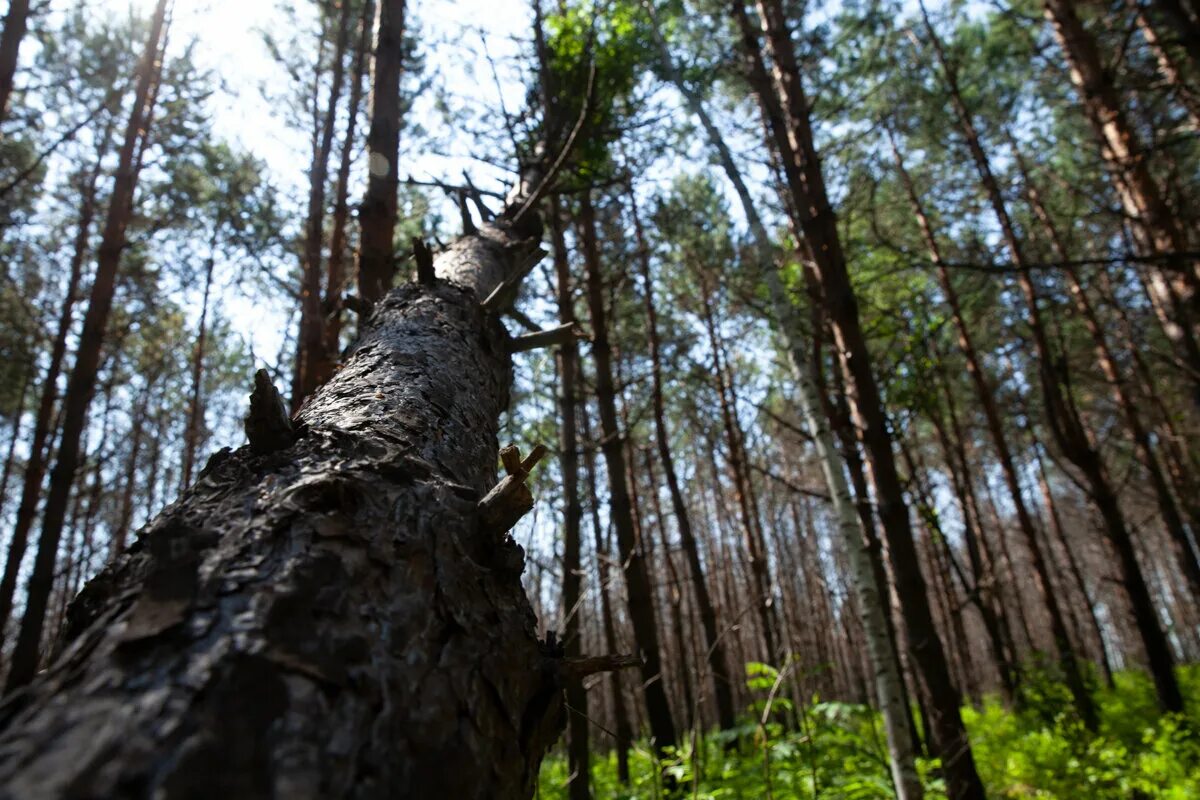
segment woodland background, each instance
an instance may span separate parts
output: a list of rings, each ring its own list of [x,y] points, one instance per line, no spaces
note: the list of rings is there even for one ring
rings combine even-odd
[[[393,116],[401,140],[398,164],[368,156],[378,10],[370,0],[256,6],[228,37],[246,50],[214,60],[230,11],[10,0],[0,73],[0,513],[5,570],[0,588],[0,670],[33,669],[67,624],[68,602],[165,505],[194,482],[213,451],[239,445],[252,372],[265,367],[295,410],[330,374],[357,327],[352,295],[368,237],[371,175],[395,181],[398,212],[382,258],[404,281],[415,271],[414,238],[436,249],[495,214],[534,141],[571,142],[559,179],[541,201],[550,256],[533,269],[506,323],[514,335],[577,321],[576,337],[515,355],[514,390],[500,440],[552,448],[531,481],[539,505],[511,534],[526,551],[524,582],[539,623],[575,653],[644,653],[653,628],[655,690],[635,670],[591,677],[569,700],[569,747],[543,768],[542,796],[588,796],[578,771],[592,761],[594,796],[653,796],[679,780],[710,796],[893,796],[875,678],[855,552],[865,552],[928,791],[966,797],[939,770],[927,725],[943,704],[910,647],[937,638],[985,786],[995,796],[1091,796],[1199,796],[1194,740],[1200,637],[1200,346],[1197,232],[1200,192],[1200,8],[1187,0],[896,2],[891,0],[623,3],[382,4],[400,17]],[[869,364],[845,342],[844,301],[822,276],[821,203],[804,207],[815,163],[837,221],[824,230],[844,256]],[[111,313],[86,332],[103,260],[112,260]],[[876,378],[881,416],[868,421],[855,367]],[[832,457],[855,515],[840,518],[825,465]],[[800,396],[809,393],[835,448],[825,456]],[[64,429],[79,458],[53,489]],[[912,562],[896,570],[896,526],[911,530]],[[18,56],[8,35],[22,7],[29,18]],[[918,594],[928,606],[928,631],[906,606]],[[74,379],[92,343],[92,386]],[[880,464],[871,431],[895,454],[892,468]],[[772,90],[788,125],[771,127]],[[788,74],[802,78],[806,95],[787,94]]]

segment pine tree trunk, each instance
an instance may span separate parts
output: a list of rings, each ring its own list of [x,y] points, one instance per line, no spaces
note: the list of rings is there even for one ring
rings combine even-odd
[[[660,752],[677,744],[676,730],[663,684],[663,671],[657,626],[654,616],[652,589],[647,570],[645,553],[636,540],[629,494],[622,432],[618,424],[611,349],[609,342],[604,286],[597,249],[594,214],[590,198],[586,192],[580,200],[580,232],[587,277],[587,294],[593,332],[592,352],[596,367],[596,396],[601,426],[601,448],[609,476],[610,512],[616,532],[621,562],[625,567],[629,616],[642,657],[643,692],[654,746]]]
[[[458,241],[436,258],[436,282],[401,286],[377,305],[344,368],[313,396],[290,427],[279,397],[261,372],[247,424],[251,445],[213,457],[194,486],[143,530],[135,546],[91,582],[73,605],[64,639],[52,665],[24,691],[11,695],[0,714],[0,782],[15,796],[288,797],[403,797],[526,798],[532,795],[540,758],[561,729],[563,661],[536,640],[531,609],[519,582],[524,553],[504,533],[533,500],[498,507],[494,501],[498,417],[508,405],[511,370],[506,333],[479,301],[528,262],[534,230],[500,224]],[[522,487],[522,469],[501,484]]]
[[[300,301],[301,310],[290,405],[294,413],[318,385],[324,359],[325,329],[322,296],[322,258],[324,247],[324,229],[329,158],[332,150],[337,114],[345,76],[345,55],[349,42],[352,3],[348,0],[341,0],[341,10],[337,20],[330,89],[320,127],[319,136],[314,135],[314,145],[309,173],[308,202],[303,243]],[[321,65],[319,56],[316,72],[319,78]]]
[[[18,61],[20,45],[26,33],[31,3],[30,0],[11,0],[5,17],[3,32],[0,36],[0,123],[7,119],[10,97],[13,90],[15,73]]]
[[[582,511],[579,495],[579,479],[577,421],[577,376],[579,360],[578,348],[574,339],[569,339],[558,351],[560,435],[560,452],[564,506],[563,535],[563,575],[561,593],[562,640],[568,657],[581,655],[580,629],[582,565],[581,521]],[[566,689],[568,721],[568,795],[571,800],[587,800],[591,797],[590,782],[588,695],[581,682],[572,682]],[[575,325],[576,321],[568,256],[556,202],[549,213],[559,315],[561,324]]]
[[[7,451],[4,462],[3,473],[0,477],[0,515],[2,515],[8,499],[8,485],[13,472],[16,455],[16,445],[20,439],[22,423],[25,413],[26,399],[36,371],[35,359],[31,358],[25,368],[17,403],[14,407],[12,418]],[[0,626],[1,632],[4,626]]]
[[[951,101],[984,189],[1014,263],[1018,268],[1018,279],[1026,298],[1029,322],[1034,338],[1043,394],[1051,427],[1057,430],[1067,425],[1068,403],[1063,394],[1039,311],[1037,293],[1027,269],[1027,261],[970,113],[962,98],[955,70],[946,58],[941,44],[922,4],[921,8],[924,25],[944,74]],[[1053,592],[1045,557],[1026,509],[1021,527],[1034,569],[1037,585],[1048,611],[1059,664],[1081,719],[1091,731],[1099,726],[1094,703],[1072,650],[1062,611]],[[1081,430],[1078,436],[1072,435],[1069,450],[1090,449]],[[1019,499],[1021,491],[1014,472],[1011,476],[1010,495]],[[992,432],[998,451],[1004,446],[1000,427]],[[990,392],[979,391],[981,401],[987,406]],[[1018,515],[1025,507],[1023,501],[1017,499]],[[998,424],[999,418],[993,404],[993,413]]]
[[[1165,331],[1178,349],[1194,388],[1192,397],[1200,405],[1200,266],[1180,255],[1187,250],[1186,236],[1151,171],[1149,162],[1136,131],[1128,119],[1109,73],[1103,65],[1096,41],[1080,20],[1075,3],[1064,0],[1044,0],[1045,12],[1070,68],[1071,79],[1080,94],[1085,113],[1101,144],[1101,154],[1107,166],[1124,209],[1134,224],[1140,248],[1145,254],[1162,256],[1165,260],[1148,271],[1156,308]]]
[[[6,690],[18,688],[31,680],[38,667],[45,614],[52,586],[58,547],[78,465],[84,423],[95,386],[109,314],[116,286],[117,271],[125,245],[125,230],[132,216],[133,201],[138,175],[135,165],[135,155],[141,142],[149,135],[150,97],[161,67],[159,46],[164,26],[166,0],[159,0],[138,72],[137,86],[119,157],[108,213],[98,254],[96,271],[74,365],[70,376],[64,401],[62,428],[57,460],[51,475],[38,551],[29,580],[26,607],[7,678]]]
[[[19,571],[27,549],[29,535],[36,517],[48,456],[47,448],[53,431],[57,429],[55,409],[58,393],[58,383],[72,326],[85,261],[88,257],[92,223],[95,217],[97,185],[111,138],[111,124],[105,128],[98,145],[94,164],[82,186],[79,214],[63,301],[45,375],[43,379],[22,484],[22,490],[10,540],[4,574],[0,581],[0,635],[7,629],[14,603]]]
[[[210,253],[206,263],[201,311],[195,344],[193,349],[191,369],[191,382],[182,458],[180,491],[184,490],[191,485],[195,462],[201,431],[204,426],[203,397],[203,373],[208,331],[208,312],[215,261],[216,229],[209,242]]]
[[[364,0],[360,26],[360,37],[355,53],[354,68],[350,92],[348,96],[346,131],[342,141],[339,164],[335,184],[335,194],[325,286],[325,294],[322,309],[324,326],[321,350],[313,369],[316,386],[325,383],[333,374],[341,349],[342,309],[346,278],[345,274],[347,235],[350,212],[348,201],[350,171],[353,158],[367,56],[369,51],[373,4],[372,0]]]
[[[405,0],[378,0],[378,8],[372,79],[371,120],[367,138],[368,160],[368,185],[359,213],[361,235],[358,265],[359,298],[372,304],[385,294],[395,275],[394,233],[397,216],[397,201],[399,140],[401,107],[400,85],[405,27]]]
[[[606,648],[611,652],[616,652],[618,648],[614,617],[612,608],[610,566],[613,558],[606,539],[601,532],[595,452],[597,445],[585,407],[581,406],[580,420],[586,446],[585,471],[590,501],[590,515],[594,541],[594,548],[598,565],[599,591],[601,607],[601,620]],[[610,684],[614,705],[614,746],[616,750],[618,781],[626,786],[630,783],[629,751],[632,746],[632,731],[623,695],[620,673],[614,672],[610,677]]]
[[[870,463],[879,517],[884,530],[913,658],[931,700],[929,722],[935,749],[942,758],[951,800],[984,797],[984,792],[960,715],[961,695],[951,678],[944,648],[936,630],[916,552],[912,528],[897,469],[882,398],[874,375],[836,224],[836,217],[829,202],[812,134],[809,111],[782,6],[777,0],[760,0],[758,7],[767,42],[767,53],[774,67],[774,86],[766,77],[757,34],[749,23],[741,0],[733,0],[731,6],[742,33],[744,54],[751,69],[752,88],[770,110],[768,122],[784,167],[797,232],[802,232],[813,255],[825,309],[833,326],[837,347],[852,395],[857,426]]]
[[[666,426],[663,394],[661,345],[658,329],[657,312],[647,244],[634,197],[631,193],[631,205],[642,280],[649,357],[651,361],[651,385],[656,445],[670,497],[676,525],[687,563],[704,637],[704,651],[711,676],[718,723],[722,730],[731,730],[736,724],[736,713],[731,691],[731,680],[725,646],[719,634],[714,606],[705,579],[690,515],[680,484]]]

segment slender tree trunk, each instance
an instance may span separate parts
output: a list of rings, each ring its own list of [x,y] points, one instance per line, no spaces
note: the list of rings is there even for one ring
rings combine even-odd
[[[1011,256],[1020,271],[1018,279],[1025,294],[1041,372],[1042,386],[1047,402],[1047,414],[1061,420],[1064,414],[1057,413],[1066,407],[1061,388],[1052,366],[1053,355],[1048,343],[1038,307],[1037,293],[1026,267],[1024,255],[970,113],[962,99],[955,70],[947,61],[941,43],[922,5],[921,10],[925,28],[944,72],[952,103],[989,201],[1000,225]],[[1020,525],[1034,568],[1036,584],[1048,611],[1059,664],[1081,719],[1089,729],[1096,730],[1098,723],[1095,707],[1072,649],[1063,614],[1053,590],[1045,557],[1031,519],[1021,497],[1021,492],[1014,471],[1011,475],[1010,493],[1018,510]],[[992,435],[998,451],[1007,449],[997,427]],[[990,394],[985,387],[978,392],[986,408]],[[999,419],[993,403],[992,410],[997,426]],[[960,329],[960,341],[965,330]],[[1081,441],[1080,446],[1091,447]]]
[[[1101,151],[1123,206],[1133,223],[1141,247],[1146,254],[1166,257],[1162,264],[1149,270],[1150,283],[1166,333],[1180,350],[1193,385],[1195,402],[1200,403],[1200,335],[1198,311],[1200,307],[1200,265],[1187,261],[1181,254],[1187,250],[1186,238],[1151,170],[1147,154],[1126,114],[1110,75],[1103,65],[1096,41],[1080,20],[1075,3],[1065,0],[1045,0],[1044,9],[1069,66],[1070,77],[1079,92],[1085,113],[1101,144]]]
[[[20,437],[22,423],[24,416],[27,396],[35,371],[35,364],[32,359],[26,366],[17,403],[14,408],[7,451],[2,472],[0,476],[0,515],[7,504],[8,494],[8,484],[13,471],[16,453],[16,445]]]
[[[1092,340],[1098,363],[1124,419],[1139,459],[1145,469],[1156,498],[1162,520],[1175,549],[1176,560],[1189,588],[1193,603],[1200,599],[1200,560],[1192,546],[1178,505],[1147,428],[1138,410],[1137,405],[1110,346],[1101,321],[1088,296],[1077,269],[1070,264],[1066,247],[1036,188],[1030,178],[1024,158],[1014,140],[1010,140],[1018,167],[1024,180],[1027,200],[1042,225],[1056,257],[1065,264],[1062,273],[1066,278],[1077,309]]]
[[[647,572],[645,553],[637,544],[628,490],[627,471],[623,448],[624,436],[618,425],[611,348],[608,337],[608,325],[603,278],[601,274],[596,239],[594,212],[589,195],[585,192],[580,201],[580,235],[587,276],[587,295],[593,332],[592,352],[596,368],[596,395],[601,426],[601,447],[609,476],[610,512],[616,532],[619,553],[625,570],[629,616],[642,657],[643,693],[655,746],[660,753],[677,744],[676,730],[664,688],[658,631],[654,616],[651,584]]]
[[[348,99],[346,131],[343,139],[335,186],[335,194],[325,288],[325,298],[322,307],[324,326],[322,348],[314,366],[314,378],[318,386],[324,383],[332,376],[341,351],[342,309],[346,278],[345,267],[349,213],[348,197],[350,172],[356,141],[356,133],[363,88],[367,57],[370,46],[371,26],[374,6],[372,0],[364,0],[360,24],[360,38],[355,51],[354,70]]]
[[[114,557],[125,549],[128,533],[133,518],[135,497],[137,490],[137,470],[145,432],[146,418],[157,375],[147,376],[146,382],[139,393],[133,413],[129,441],[130,452],[127,458],[119,516],[113,530],[109,557]],[[188,479],[181,482],[184,491],[191,483]]]
[[[163,34],[166,0],[158,0],[139,70],[136,91],[120,154],[103,235],[98,252],[97,267],[77,352],[64,399],[64,413],[57,461],[52,472],[38,550],[29,580],[26,607],[5,687],[10,691],[29,682],[37,670],[45,613],[52,585],[58,546],[78,464],[84,422],[94,389],[122,252],[126,244],[125,231],[132,216],[134,196],[138,175],[134,167],[134,157],[140,141],[148,136],[149,98],[161,67],[160,44]]]
[[[560,454],[564,503],[563,540],[563,576],[561,590],[562,641],[568,657],[581,655],[580,619],[582,566],[581,547],[581,509],[578,484],[579,474],[576,410],[578,403],[576,386],[579,357],[575,340],[571,339],[558,350],[560,437]],[[573,682],[567,686],[569,796],[571,800],[586,800],[591,797],[588,734],[588,696],[581,682]],[[576,324],[568,257],[556,201],[550,215],[559,317],[562,324]]]
[[[9,103],[13,89],[20,45],[27,31],[28,19],[31,4],[29,0],[11,0],[4,21],[3,32],[0,36],[0,123],[7,118]]]
[[[1177,64],[1167,44],[1163,41],[1152,19],[1148,8],[1142,4],[1141,0],[1126,0],[1126,6],[1134,16],[1136,23],[1144,41],[1151,50],[1158,65],[1159,71],[1170,90],[1187,113],[1189,123],[1194,131],[1200,131],[1200,100]],[[1200,37],[1200,26],[1194,33]]]
[[[930,419],[938,439],[963,520],[962,535],[973,580],[969,583],[962,577],[968,601],[973,603],[979,612],[1001,682],[1001,687],[1006,700],[1011,701],[1015,695],[1017,683],[1011,650],[1011,634],[1005,635],[1007,623],[1004,619],[1003,606],[998,602],[994,591],[995,579],[990,556],[985,560],[975,501],[972,496],[974,481],[962,445],[962,434],[956,413],[951,405],[950,418],[955,438],[953,442],[937,412],[931,413]],[[944,379],[939,381],[949,399],[950,392]]]
[[[1036,459],[1038,468],[1039,487],[1046,510],[1051,523],[1051,529],[1058,540],[1063,551],[1069,572],[1083,601],[1087,607],[1087,616],[1097,643],[1099,659],[1104,675],[1106,686],[1110,689],[1114,687],[1114,671],[1108,653],[1101,625],[1095,610],[1095,604],[1090,595],[1074,550],[1066,534],[1054,495],[1051,491],[1040,449],[1035,442]]]
[[[736,714],[731,691],[731,678],[724,644],[718,632],[716,614],[706,581],[688,509],[680,484],[666,426],[663,393],[661,346],[659,334],[653,282],[651,274],[648,248],[634,197],[631,192],[631,205],[642,281],[649,357],[651,361],[651,385],[656,445],[670,497],[676,525],[685,556],[704,634],[705,659],[711,675],[718,723],[722,730],[731,730],[736,724]]]
[[[349,45],[352,3],[348,0],[340,0],[340,11],[336,24],[334,53],[331,65],[331,83],[318,138],[314,136],[314,145],[309,173],[308,202],[303,245],[300,297],[301,310],[290,407],[294,413],[319,384],[325,336],[322,294],[322,261],[329,160],[332,150],[338,108],[345,78],[345,55]],[[319,55],[316,71],[319,76],[321,66]]]
[[[96,153],[95,162],[82,185],[79,215],[62,306],[55,336],[50,351],[50,358],[42,384],[22,482],[22,490],[12,532],[4,574],[0,581],[0,633],[7,630],[14,602],[19,571],[27,549],[29,536],[35,519],[48,457],[48,445],[53,431],[58,429],[55,411],[60,376],[73,321],[84,265],[88,255],[92,223],[95,217],[97,185],[111,138],[111,125],[105,127]]]
[[[395,274],[394,236],[397,214],[398,163],[401,107],[400,88],[405,27],[405,0],[378,0],[378,14],[373,67],[371,102],[371,121],[367,139],[368,157],[368,186],[359,213],[361,233],[358,267],[358,286],[361,299],[373,303],[388,290]]]
[[[829,202],[813,138],[809,111],[782,6],[775,0],[762,0],[758,8],[767,37],[767,53],[775,69],[774,88],[766,78],[757,35],[748,20],[741,0],[733,0],[731,7],[743,35],[743,50],[748,62],[752,87],[770,112],[768,122],[783,163],[798,232],[802,232],[812,252],[819,283],[853,401],[856,420],[870,463],[879,515],[885,534],[913,658],[931,699],[929,723],[938,754],[943,758],[948,796],[954,800],[985,797],[960,715],[961,693],[950,677],[945,651],[934,625],[916,552],[912,528],[896,464],[882,398],[874,375],[836,224],[836,216]]]
[[[205,277],[201,311],[191,365],[191,384],[189,396],[188,413],[184,435],[184,443],[181,470],[181,492],[191,485],[196,453],[204,424],[203,401],[203,372],[208,330],[207,326],[210,296],[215,263],[216,230],[209,241],[210,253],[206,262]]]
[[[1050,580],[1046,560],[1037,539],[1037,533],[1020,484],[1014,458],[1010,449],[995,399],[995,392],[989,384],[961,308],[953,282],[942,258],[940,248],[917,192],[905,167],[896,143],[889,132],[889,138],[898,172],[902,179],[932,259],[937,269],[942,290],[957,330],[959,348],[967,361],[967,371],[983,412],[989,434],[997,456],[1022,537],[1031,556],[1036,576],[1035,586],[1048,613],[1060,667],[1072,692],[1076,707],[1089,728],[1095,728],[1097,722],[1093,705],[1072,650],[1062,611]],[[974,130],[963,110],[960,116],[969,141],[973,141]],[[958,109],[961,105],[958,96],[956,79],[947,77]],[[935,36],[931,26],[926,26],[930,36]],[[935,40],[935,48],[940,55],[940,44]],[[948,77],[951,72],[942,59]]]
[[[766,661],[777,668],[782,666],[775,636],[775,624],[773,619],[771,582],[765,549],[750,502],[750,489],[741,446],[740,425],[736,416],[736,406],[731,402],[727,368],[714,321],[712,290],[706,275],[700,275],[699,280],[701,287],[702,316],[713,360],[713,373],[728,456],[729,470],[734,482],[734,496],[741,518],[744,548],[754,586],[756,612],[762,629],[766,648]]]
[[[1194,71],[1200,72],[1200,14],[1194,9],[1190,9],[1184,0],[1150,0],[1152,6],[1165,17],[1168,29],[1172,31],[1184,47]]]
[[[958,89],[955,72],[948,64],[932,26],[925,15],[925,25],[946,76],[950,96],[973,159],[1010,255],[1017,268],[1017,280],[1026,302],[1048,423],[1056,442],[1065,455],[1083,474],[1093,501],[1103,518],[1107,535],[1119,557],[1123,579],[1148,656],[1162,706],[1171,711],[1182,711],[1182,697],[1173,670],[1173,658],[1133,547],[1133,542],[1105,465],[1064,386],[1068,380],[1065,362],[1051,348],[1039,305],[1038,292],[1028,268],[1028,262],[978,134]],[[1084,722],[1093,730],[1097,724],[1094,704],[1077,668],[1068,668],[1064,660],[1065,677]],[[1060,615],[1057,621],[1052,618],[1055,639],[1059,644],[1060,661],[1071,652],[1064,624]],[[1045,590],[1049,589],[1043,557],[1031,548],[1037,575]]]
[[[601,533],[595,451],[597,444],[593,437],[588,414],[584,411],[580,416],[586,447],[585,470],[590,500],[590,512],[598,570],[602,623],[605,645],[610,652],[617,652],[618,646],[610,590],[610,579],[611,551]],[[626,707],[619,673],[613,672],[610,677],[614,704],[614,746],[616,750],[618,779],[621,784],[627,786],[630,781],[629,756],[633,735]]]

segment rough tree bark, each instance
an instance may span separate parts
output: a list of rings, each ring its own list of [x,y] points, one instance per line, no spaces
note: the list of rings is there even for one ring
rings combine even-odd
[[[138,72],[137,85],[120,152],[101,243],[98,249],[96,270],[74,364],[64,399],[58,458],[51,475],[38,549],[28,583],[26,608],[13,653],[6,685],[10,689],[25,685],[35,673],[39,661],[45,613],[52,585],[59,542],[79,461],[82,433],[96,382],[107,323],[116,286],[117,271],[126,242],[125,231],[131,218],[140,158],[134,159],[148,136],[154,92],[161,66],[160,42],[163,35],[166,0],[158,0]]]
[[[279,394],[260,371],[247,422],[250,445],[212,457],[195,485],[143,530],[134,546],[87,586],[72,606],[58,654],[43,674],[0,706],[0,783],[12,797],[74,796],[399,797],[522,798],[531,796],[540,759],[563,725],[561,685],[571,667],[555,644],[537,641],[531,608],[519,582],[524,553],[505,533],[533,503],[524,480],[533,459],[507,459],[508,476],[496,485],[497,419],[507,406],[511,377],[510,342],[486,298],[500,285],[513,286],[535,258],[540,225],[528,217],[521,225],[499,222],[461,239],[439,255],[423,282],[397,288],[377,305],[342,369],[289,422]]]

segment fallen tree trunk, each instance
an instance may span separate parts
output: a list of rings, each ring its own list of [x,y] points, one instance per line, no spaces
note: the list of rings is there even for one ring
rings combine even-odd
[[[392,290],[375,308],[342,369],[289,421],[264,372],[259,374],[247,426],[251,445],[214,455],[191,488],[141,531],[135,544],[86,587],[70,608],[64,638],[47,670],[0,705],[0,797],[314,797],[522,798],[531,796],[540,760],[563,725],[561,684],[570,671],[555,644],[537,641],[532,610],[519,582],[524,553],[505,532],[533,502],[523,481],[533,458],[518,466],[496,493],[497,418],[507,405],[511,374],[509,340],[491,304],[480,303],[502,285],[512,288],[536,258],[540,224],[527,219],[524,225],[493,224],[459,240],[435,260],[434,279]]]

